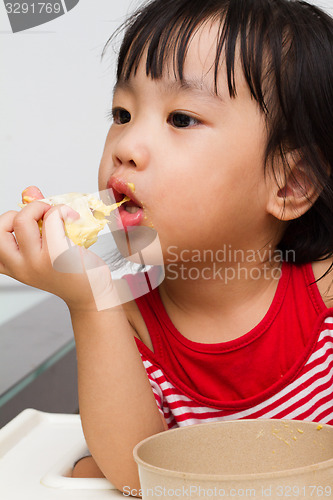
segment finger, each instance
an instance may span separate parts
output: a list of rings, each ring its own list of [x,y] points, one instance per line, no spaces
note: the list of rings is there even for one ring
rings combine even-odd
[[[42,246],[42,243],[38,221],[42,219],[47,212],[51,207],[50,205],[39,201],[33,201],[24,207],[17,215],[14,220],[14,230],[19,249],[24,258],[33,259],[39,254]]]
[[[17,211],[8,211],[0,216],[0,273],[4,274],[8,274],[8,265],[10,265],[16,260],[19,253],[19,249],[13,232],[14,228],[14,220],[18,213]]]
[[[57,271],[71,273],[80,273],[84,270],[81,263],[81,258],[78,246],[73,243],[65,234],[64,221],[68,222],[79,219],[81,214],[79,214],[71,208],[65,205],[57,205],[50,210],[46,215],[43,222],[43,230],[42,232],[43,246],[46,247],[53,266]]]
[[[43,199],[44,197],[38,187],[34,186],[30,186],[23,190],[22,195],[22,203],[30,203],[31,201]]]

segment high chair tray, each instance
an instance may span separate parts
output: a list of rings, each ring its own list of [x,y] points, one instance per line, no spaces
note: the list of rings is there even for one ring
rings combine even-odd
[[[83,434],[79,415],[54,414],[41,412],[33,409],[26,409],[0,430],[0,500],[44,500],[91,499],[98,500],[124,497],[107,479],[79,479],[68,477],[75,461],[85,454],[87,447]]]

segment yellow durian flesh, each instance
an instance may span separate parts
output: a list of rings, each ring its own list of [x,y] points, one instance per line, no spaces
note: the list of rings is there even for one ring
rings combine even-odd
[[[65,234],[70,238],[73,243],[87,248],[97,241],[98,233],[104,228],[108,221],[105,217],[111,215],[109,214],[123,203],[130,200],[126,196],[122,201],[111,205],[106,205],[100,200],[90,194],[80,193],[66,193],[68,194],[53,196],[39,200],[54,206],[64,204],[72,208],[80,214],[80,218],[75,221],[64,221]],[[23,204],[19,204],[22,207],[34,200],[29,197],[23,196]],[[39,221],[39,226],[41,231],[43,221]]]

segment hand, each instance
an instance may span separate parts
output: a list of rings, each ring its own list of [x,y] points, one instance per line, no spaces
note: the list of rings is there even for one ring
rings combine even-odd
[[[23,194],[35,199],[20,211],[9,211],[0,216],[0,273],[10,276],[23,283],[52,293],[63,299],[70,309],[85,310],[89,309],[100,310],[116,305],[116,292],[113,287],[111,275],[107,265],[94,253],[84,248],[73,244],[65,234],[63,222],[69,218],[76,219],[81,216],[67,205],[60,205],[53,207],[39,200],[44,197],[37,187],[26,188]],[[42,219],[42,236],[37,224]]]

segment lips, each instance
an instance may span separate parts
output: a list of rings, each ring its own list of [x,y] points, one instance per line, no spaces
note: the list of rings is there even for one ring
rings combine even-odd
[[[107,189],[111,190],[111,193],[115,199],[116,202],[121,202],[125,195],[131,199],[125,203],[118,208],[119,217],[118,224],[120,228],[125,228],[129,226],[135,226],[140,224],[144,216],[142,204],[135,197],[131,183],[127,183],[119,178],[111,177],[107,184]]]

